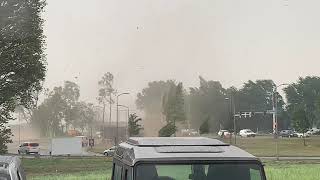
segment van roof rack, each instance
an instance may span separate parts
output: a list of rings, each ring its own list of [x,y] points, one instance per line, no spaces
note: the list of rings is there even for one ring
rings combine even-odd
[[[142,137],[132,137],[126,142],[129,144],[140,147],[152,147],[171,146],[229,146],[229,144],[224,143],[218,140],[204,137],[191,137],[193,138],[187,137],[154,137],[150,138]]]

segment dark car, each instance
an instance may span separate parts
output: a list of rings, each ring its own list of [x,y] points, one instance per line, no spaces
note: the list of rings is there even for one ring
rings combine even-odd
[[[298,137],[296,133],[292,130],[282,130],[281,132],[280,130],[279,136],[284,137],[288,137],[289,138],[294,137]]]
[[[137,180],[176,180],[180,179],[187,180],[212,180],[216,179],[223,180],[266,180],[266,178],[263,166],[259,159],[243,150],[215,139],[196,137],[172,137],[170,138],[131,138],[126,142],[119,145],[114,155],[113,162],[112,180],[120,180],[124,179]]]

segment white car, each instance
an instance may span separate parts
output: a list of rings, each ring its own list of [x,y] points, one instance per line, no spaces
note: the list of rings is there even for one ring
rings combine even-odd
[[[302,134],[304,133],[295,133],[297,137],[302,138],[304,137],[307,138],[311,136],[307,133]]]
[[[255,137],[256,136],[256,132],[255,134],[252,130],[248,129],[244,129],[239,131],[241,132],[239,133],[241,137]]]
[[[218,136],[221,137],[229,136],[232,134],[227,130],[221,130],[218,132]]]
[[[23,154],[21,153],[29,154],[33,153],[34,154],[39,154],[40,150],[39,145],[39,143],[30,142],[26,142],[20,145],[18,150],[18,154]]]
[[[105,150],[103,153],[105,156],[109,156],[109,157],[113,156],[116,150],[116,146],[114,146],[110,148]]]
[[[199,132],[194,129],[182,129],[181,132],[181,136],[186,137],[193,137],[200,136]]]
[[[313,129],[310,129],[305,133],[311,135],[318,134],[320,131],[320,130],[316,128],[311,128]]]

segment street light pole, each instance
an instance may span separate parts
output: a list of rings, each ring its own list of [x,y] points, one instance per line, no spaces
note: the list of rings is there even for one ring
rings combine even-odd
[[[105,138],[105,103],[103,103],[103,112],[102,116],[103,115],[102,119],[102,123],[103,129],[102,127],[103,131],[102,135],[103,137],[103,141]]]
[[[236,146],[236,134],[237,136],[236,128],[237,130],[236,126],[236,122],[235,109],[234,97],[235,96],[231,95],[232,106],[234,107],[232,107],[233,111],[233,116],[234,130],[234,142]]]
[[[229,110],[230,108],[229,113],[230,114],[232,114],[232,119],[231,117],[229,118],[233,120],[234,132],[234,140],[236,145],[236,123],[235,108],[234,97],[231,93],[229,98],[225,98],[225,100],[229,100],[229,105],[230,103]],[[232,137],[230,137],[230,143],[231,145],[231,141]]]
[[[127,108],[127,114],[128,118],[127,116],[126,127],[126,132],[125,135],[126,133],[126,138],[128,138],[128,123],[130,115],[130,108],[127,106],[123,105],[119,105],[117,106]]]
[[[119,97],[122,95],[127,95],[130,93],[120,93],[122,94],[118,94],[116,99],[117,103],[116,101],[117,106],[116,111],[117,109],[116,116],[116,136],[115,143],[116,147],[118,145],[119,137],[119,131],[118,133],[119,129],[118,131],[119,127]]]
[[[274,89],[273,94],[272,92],[273,108],[273,124],[274,128],[273,126],[275,133],[274,131],[274,135],[276,140],[276,156],[277,160],[279,160],[279,156],[278,143],[278,116],[277,118],[278,110],[278,104],[277,93],[276,95],[277,91],[277,88],[281,87],[279,86],[289,85],[287,84],[281,84],[277,86]]]

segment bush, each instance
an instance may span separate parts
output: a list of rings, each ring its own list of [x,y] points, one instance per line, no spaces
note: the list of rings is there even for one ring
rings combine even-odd
[[[203,122],[199,129],[201,135],[202,134],[208,134],[209,132],[209,121],[207,118],[207,120]]]
[[[159,133],[159,137],[170,137],[176,132],[177,128],[173,123],[168,123],[168,124],[160,129],[158,135]]]

